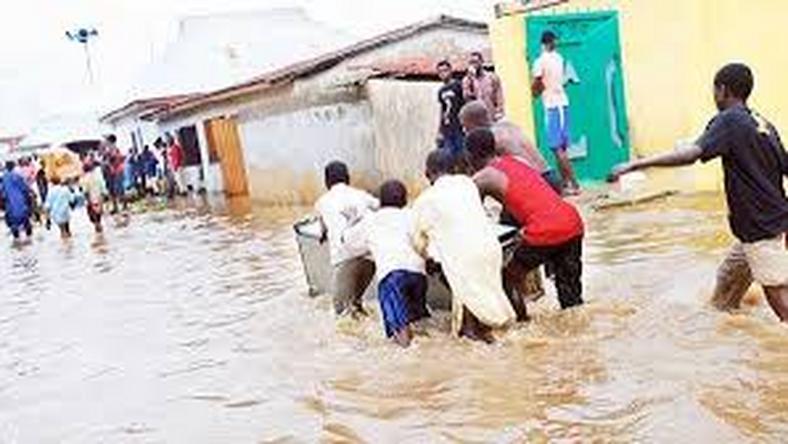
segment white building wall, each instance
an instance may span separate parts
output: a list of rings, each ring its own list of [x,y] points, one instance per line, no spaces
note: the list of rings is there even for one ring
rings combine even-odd
[[[255,200],[271,204],[309,204],[323,192],[322,170],[327,163],[334,160],[345,161],[349,166],[354,183],[368,187],[380,179],[375,167],[374,150],[374,132],[372,126],[372,112],[367,102],[346,102],[314,107],[245,121],[240,124],[241,140],[248,169],[251,195]]]
[[[143,121],[132,115],[117,120],[110,125],[112,133],[115,134],[118,140],[118,145],[124,152],[133,146],[131,133],[135,133],[140,144],[140,149],[147,145],[152,147],[153,143],[159,135],[159,130],[157,125],[153,122]]]

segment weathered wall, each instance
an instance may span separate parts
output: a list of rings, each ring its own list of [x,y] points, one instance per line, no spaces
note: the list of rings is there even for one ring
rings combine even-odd
[[[642,156],[672,149],[678,139],[695,139],[715,112],[711,93],[713,76],[722,65],[731,61],[744,61],[752,67],[756,76],[756,88],[751,102],[780,128],[788,128],[788,110],[783,105],[788,102],[788,90],[782,77],[788,65],[788,51],[770,50],[770,46],[786,40],[788,29],[784,26],[782,18],[788,10],[788,4],[781,0],[761,0],[749,7],[743,7],[740,1],[728,0],[700,1],[668,0],[574,0],[566,6],[551,9],[548,13],[584,10],[615,10],[619,11],[628,109],[634,154]],[[493,23],[491,32],[496,66],[503,79],[507,97],[507,111],[510,117],[533,132],[533,123],[528,72],[525,66],[524,15],[500,18]],[[720,188],[722,184],[719,165],[715,162],[709,165],[696,165],[690,169],[655,174],[661,182],[687,189],[707,190]]]
[[[439,110],[436,96],[441,83],[435,82],[421,82],[386,80],[370,80],[366,87],[374,118],[374,132],[376,145],[375,154],[375,161],[377,168],[386,179],[400,179],[406,184],[412,197],[427,185],[424,177],[425,161],[428,153],[436,147],[435,142],[437,131]]]
[[[312,202],[324,191],[322,177],[323,167],[332,160],[340,160],[348,163],[354,183],[361,186],[370,187],[378,181],[374,159],[374,136],[372,128],[372,111],[367,102],[344,102],[317,106],[256,118],[241,120],[239,129],[247,167],[252,199],[269,204],[307,204]]]

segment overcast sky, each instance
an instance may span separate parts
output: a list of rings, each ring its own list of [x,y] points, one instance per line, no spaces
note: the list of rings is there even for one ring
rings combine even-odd
[[[162,53],[168,43],[175,38],[178,21],[180,17],[231,11],[258,10],[285,7],[303,7],[312,18],[345,29],[362,37],[442,13],[468,18],[487,20],[492,14],[493,0],[165,0],[21,0],[3,6],[3,18],[0,32],[0,137],[27,131],[39,121],[49,116],[67,113],[104,111],[127,98],[131,83],[151,61]],[[96,81],[94,88],[87,88],[85,60],[81,46],[71,42],[65,36],[65,31],[80,26],[94,26],[100,34],[92,48]]]

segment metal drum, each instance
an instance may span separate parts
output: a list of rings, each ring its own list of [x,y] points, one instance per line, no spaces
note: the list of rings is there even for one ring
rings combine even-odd
[[[315,296],[329,292],[332,278],[332,270],[327,242],[321,242],[322,227],[316,218],[312,217],[301,220],[293,226],[309,290],[309,296]],[[527,301],[536,300],[544,294],[540,270],[535,270],[530,273],[524,273],[522,280],[518,279],[513,289],[519,296]],[[427,300],[432,309],[450,309],[451,297],[450,292],[437,276],[430,276]],[[504,225],[496,225],[497,234],[502,246],[504,254],[504,267],[511,259],[514,251],[520,240],[517,229]],[[373,284],[367,292],[367,297],[375,297],[375,288]]]

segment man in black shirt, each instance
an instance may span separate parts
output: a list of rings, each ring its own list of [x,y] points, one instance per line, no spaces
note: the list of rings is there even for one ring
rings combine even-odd
[[[715,101],[720,112],[711,120],[702,136],[692,145],[667,154],[635,161],[616,167],[612,174],[612,180],[633,171],[651,167],[669,167],[693,164],[698,160],[706,162],[718,157],[722,158],[725,180],[725,188],[729,211],[729,222],[733,233],[738,240],[719,269],[713,303],[720,309],[737,308],[753,280],[762,285],[771,306],[781,321],[788,322],[788,217],[788,201],[782,179],[788,175],[788,156],[776,129],[760,115],[747,107],[747,100],[753,88],[753,76],[751,70],[744,64],[729,64],[718,72],[714,81]]]
[[[453,156],[457,156],[462,153],[464,146],[464,135],[461,123],[459,118],[459,114],[464,102],[462,84],[453,78],[453,73],[452,66],[449,61],[443,60],[437,64],[437,71],[440,78],[444,84],[440,89],[438,93],[438,99],[440,106],[440,119],[439,132],[437,140],[439,147],[450,151]]]

